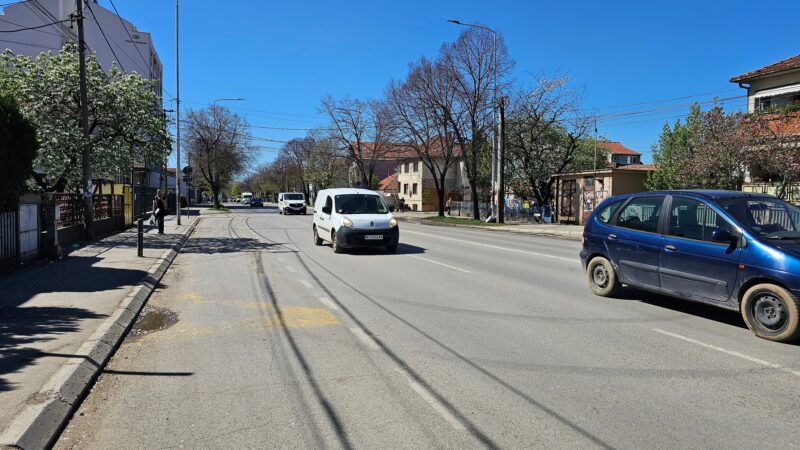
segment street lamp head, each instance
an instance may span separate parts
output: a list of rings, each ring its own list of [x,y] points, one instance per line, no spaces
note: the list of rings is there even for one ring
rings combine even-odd
[[[461,25],[461,22],[457,21],[459,20],[454,20],[450,19],[452,20],[447,20],[447,22],[459,25]]]

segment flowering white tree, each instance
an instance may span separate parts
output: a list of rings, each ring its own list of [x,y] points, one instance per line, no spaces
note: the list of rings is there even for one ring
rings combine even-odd
[[[77,46],[68,42],[58,54],[42,53],[36,58],[14,54],[9,51],[0,54],[0,92],[7,93],[15,98],[24,116],[36,127],[40,148],[34,164],[35,171],[32,175],[41,189],[52,192],[80,189],[83,134],[80,121],[79,64]],[[91,161],[93,177],[105,177],[129,172],[135,160],[144,161],[163,161],[171,147],[166,118],[161,107],[161,100],[155,91],[155,83],[137,74],[126,74],[114,66],[107,74],[91,54],[87,59],[87,76]]]

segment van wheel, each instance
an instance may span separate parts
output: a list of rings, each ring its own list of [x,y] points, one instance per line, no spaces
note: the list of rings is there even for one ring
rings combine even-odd
[[[613,267],[607,259],[603,257],[595,257],[589,263],[587,267],[587,276],[590,287],[594,294],[603,297],[609,297],[614,295],[621,286]]]
[[[323,240],[319,237],[318,232],[316,226],[313,227],[314,245],[316,246],[320,246],[323,244]]]
[[[335,253],[339,254],[344,252],[344,248],[339,245],[337,237],[335,231],[332,231],[331,236],[331,242],[332,248],[334,252]]]
[[[766,283],[756,285],[747,290],[743,297],[741,305],[741,312],[744,320],[750,330],[757,336],[769,340],[781,342],[786,342],[794,340],[800,337],[800,301],[786,289],[773,284]]]

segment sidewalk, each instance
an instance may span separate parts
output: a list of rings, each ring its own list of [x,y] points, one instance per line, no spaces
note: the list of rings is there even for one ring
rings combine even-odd
[[[475,229],[487,231],[500,232],[505,232],[528,235],[543,236],[574,240],[582,240],[583,226],[574,225],[554,224],[518,223],[510,223],[502,225],[487,226],[467,224],[442,223],[429,220],[425,218],[436,216],[436,212],[405,212],[393,214],[399,219],[421,224],[435,226],[444,226]]]
[[[42,263],[0,276],[0,413],[0,445],[18,445],[23,440],[27,449],[47,442],[47,428],[57,431],[75,402],[111,353],[136,315],[119,309],[134,302],[132,290],[144,301],[149,295],[142,283],[156,284],[174,256],[174,249],[182,243],[193,227],[196,217],[184,217],[180,227],[172,215],[165,222],[165,235],[158,235],[154,227],[146,225],[144,241],[144,257],[137,257],[136,227],[74,250],[61,260]],[[87,362],[91,363],[88,369],[76,368],[70,372],[69,366]],[[95,339],[93,346],[86,346]],[[58,382],[59,376],[67,377]]]

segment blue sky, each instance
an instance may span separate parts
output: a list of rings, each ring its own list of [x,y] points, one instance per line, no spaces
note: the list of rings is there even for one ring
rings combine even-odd
[[[768,20],[757,18],[752,2],[707,0],[646,2],[640,1],[430,1],[304,1],[286,2],[183,0],[181,4],[181,96],[184,108],[201,107],[220,97],[245,97],[245,101],[226,104],[255,125],[303,129],[326,123],[317,111],[321,98],[328,94],[335,96],[378,97],[389,80],[405,76],[408,63],[424,55],[434,55],[443,41],[454,40],[462,29],[445,21],[449,18],[482,23],[503,32],[510,56],[517,61],[514,79],[525,84],[536,74],[556,72],[570,77],[575,87],[584,90],[584,106],[604,114],[654,108],[653,113],[604,119],[599,125],[599,132],[645,154],[646,161],[665,120],[687,113],[689,102],[741,96],[746,92],[727,80],[733,76],[800,53],[800,39],[792,18],[800,17],[800,1],[788,0],[769,2]],[[120,13],[144,31],[151,32],[164,67],[166,96],[175,94],[174,2],[167,0],[115,0]],[[281,140],[303,135],[303,131],[257,130],[254,135]],[[744,98],[726,100],[727,109],[743,109]],[[274,158],[276,150],[263,149],[261,162]],[[690,96],[670,102],[649,102]]]

